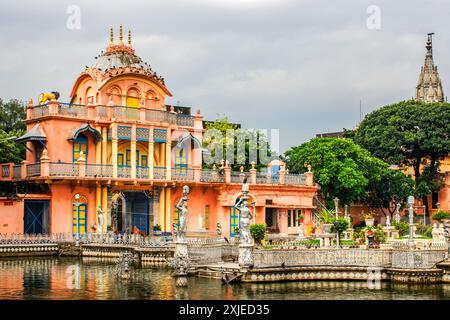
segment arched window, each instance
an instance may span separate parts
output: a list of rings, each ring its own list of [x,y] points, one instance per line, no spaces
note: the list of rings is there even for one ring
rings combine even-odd
[[[94,102],[94,89],[93,91],[92,87],[89,87],[86,91],[86,104],[93,104]]]
[[[83,152],[84,157],[87,161],[88,151],[88,141],[85,135],[81,133],[78,136],[73,142],[73,163],[76,163],[78,159],[80,156],[80,152]]]
[[[127,93],[126,104],[127,107],[131,107],[138,108],[140,104],[140,92],[135,88],[130,88]]]

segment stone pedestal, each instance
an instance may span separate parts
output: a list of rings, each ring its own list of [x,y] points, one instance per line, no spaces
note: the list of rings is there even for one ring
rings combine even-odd
[[[398,232],[395,227],[390,226],[386,226],[382,228],[384,233],[385,233],[388,239],[394,239],[398,238],[399,235]]]
[[[354,229],[352,228],[348,228],[347,230],[343,232],[343,240],[352,240],[353,238]]]
[[[243,243],[239,245],[239,255],[238,260],[239,266],[249,266],[253,265],[254,261],[253,256],[253,246],[254,245],[250,244]]]
[[[320,247],[331,247],[332,245],[332,241],[335,237],[335,234],[330,234],[326,233],[328,234],[323,234],[319,236],[320,242]]]
[[[176,279],[175,282],[176,287],[187,287],[187,275],[185,274],[178,274],[174,275],[175,279]]]
[[[171,266],[176,270],[173,276],[175,279],[175,283],[177,287],[183,287],[187,286],[187,272],[190,263],[188,253],[188,248],[186,240],[182,240],[178,239],[175,243],[175,249],[173,261]]]

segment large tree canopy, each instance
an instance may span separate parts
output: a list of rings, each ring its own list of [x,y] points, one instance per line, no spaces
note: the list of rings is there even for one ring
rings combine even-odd
[[[230,163],[233,171],[238,171],[242,165],[248,171],[251,167],[251,154],[255,159],[255,168],[265,167],[272,157],[268,140],[266,135],[259,130],[241,129],[239,125],[230,123],[226,117],[222,117],[210,122],[206,122],[205,126],[208,131],[203,135],[203,147],[211,151],[213,157],[215,156],[214,151],[214,144],[218,143],[221,147],[222,155],[214,164],[218,165],[221,159],[231,159]],[[210,168],[213,164],[209,163],[207,164],[204,157],[204,167]],[[219,135],[213,132],[216,131]]]
[[[354,135],[354,141],[371,152],[373,156],[380,158],[389,163],[413,168],[415,179],[415,191],[417,196],[424,196],[440,188],[436,174],[438,173],[439,161],[450,153],[450,103],[427,103],[411,100],[389,105],[374,111],[366,116],[357,129]]]
[[[292,148],[285,153],[287,165],[290,171],[296,173],[306,171],[305,164],[311,165],[314,176],[315,182],[319,184],[321,188],[321,192],[330,206],[333,206],[333,199],[338,196],[341,204],[349,204],[365,200],[369,182],[373,182],[380,181],[382,173],[388,165],[382,161],[376,158],[371,156],[369,152],[355,143],[350,139],[328,138],[314,138],[308,142]]]
[[[26,116],[25,106],[20,100],[12,99],[7,102],[0,98],[0,129],[8,132],[12,131],[25,130],[25,125],[23,122]]]

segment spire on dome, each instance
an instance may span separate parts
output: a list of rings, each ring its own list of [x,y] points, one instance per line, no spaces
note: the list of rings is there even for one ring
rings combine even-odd
[[[424,64],[422,68],[419,76],[419,80],[418,84],[416,88],[416,100],[427,102],[444,102],[444,95],[442,86],[441,82],[437,68],[434,64],[433,58],[432,37],[434,33],[429,33],[428,38],[426,44],[426,54]]]
[[[110,45],[114,45],[114,38],[113,29],[111,26],[110,31]]]
[[[128,46],[131,47],[132,46],[131,43],[131,30],[129,30],[128,33]]]
[[[122,24],[120,24],[120,29],[119,40],[119,44],[121,44],[122,46],[123,42],[123,31]]]

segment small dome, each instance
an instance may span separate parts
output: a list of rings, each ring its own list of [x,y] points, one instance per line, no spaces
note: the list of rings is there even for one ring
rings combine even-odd
[[[105,53],[98,57],[92,67],[100,70],[101,71],[105,71],[108,69],[127,67],[132,67],[136,68],[143,69],[149,72],[153,72],[148,64],[147,64],[139,57],[131,53],[118,51],[118,52]]]

